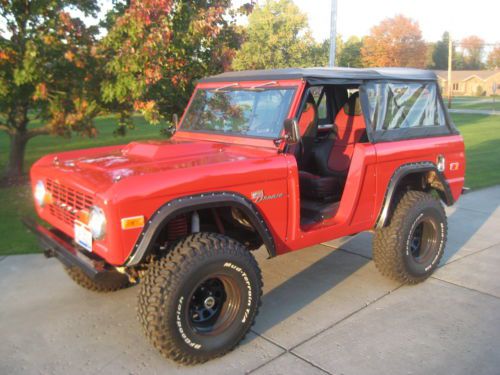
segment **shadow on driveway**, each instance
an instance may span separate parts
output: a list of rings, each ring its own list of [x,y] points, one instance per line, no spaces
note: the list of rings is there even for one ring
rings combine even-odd
[[[325,327],[331,325],[399,287],[397,283],[390,281],[379,275],[371,260],[371,234],[363,233],[358,236],[342,240],[337,250],[323,245],[302,250],[262,262],[265,284],[271,284],[263,296],[263,307],[253,330],[288,347],[297,345],[309,335],[313,335]],[[500,242],[500,217],[492,218],[500,204],[500,188],[471,193],[464,197],[464,207],[456,206],[447,209],[449,216],[448,241],[440,267],[451,261],[487,248]],[[324,254],[318,258],[315,253]],[[304,330],[302,334],[295,331]]]

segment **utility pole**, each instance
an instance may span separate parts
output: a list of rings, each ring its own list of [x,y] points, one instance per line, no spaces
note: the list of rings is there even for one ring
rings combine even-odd
[[[330,68],[335,66],[336,44],[336,37],[337,15],[337,0],[331,0],[331,14],[330,37],[330,47],[329,64]]]
[[[448,102],[448,106],[449,110],[451,108],[452,100],[452,50],[453,52],[452,45],[452,39],[450,34],[449,33],[448,56],[448,73],[447,88]]]

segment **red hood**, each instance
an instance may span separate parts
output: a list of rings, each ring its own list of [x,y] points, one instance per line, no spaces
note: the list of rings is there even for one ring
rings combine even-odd
[[[69,177],[81,186],[86,186],[89,190],[102,191],[117,182],[135,176],[141,176],[164,172],[174,172],[189,168],[208,166],[213,168],[213,164],[240,162],[251,159],[259,159],[277,154],[276,150],[205,141],[191,140],[172,140],[162,141],[149,141],[133,142],[124,146],[115,146],[95,149],[74,151],[55,155],[51,155],[37,163],[36,169],[46,167],[57,171],[62,179]]]
[[[173,169],[186,168],[223,162],[240,160],[244,156],[234,153],[234,147],[228,147],[221,144],[206,142],[151,141],[133,142],[118,150],[68,160],[63,163],[67,167],[71,167],[78,171],[93,171],[106,174],[111,181],[116,181],[130,176],[154,173]]]

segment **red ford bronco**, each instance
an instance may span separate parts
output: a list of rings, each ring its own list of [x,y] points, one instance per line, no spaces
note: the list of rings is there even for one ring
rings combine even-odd
[[[425,280],[437,267],[446,245],[447,222],[442,203],[452,205],[462,193],[465,169],[464,143],[444,107],[434,73],[410,69],[333,69],[311,68],[226,73],[200,80],[172,138],[52,154],[39,159],[30,172],[37,213],[51,228],[26,220],[26,224],[36,233],[47,256],[59,258],[69,276],[83,287],[97,291],[115,291],[140,281],[138,316],[151,343],[168,358],[184,364],[201,363],[232,350],[248,332],[258,312],[262,291],[261,273],[251,251],[264,246],[271,257],[363,231],[374,231],[373,260],[382,274],[410,285]]]

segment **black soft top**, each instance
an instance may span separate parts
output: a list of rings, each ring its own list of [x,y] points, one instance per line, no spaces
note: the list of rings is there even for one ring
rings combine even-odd
[[[397,80],[420,81],[436,81],[436,77],[435,73],[431,71],[411,68],[308,68],[288,68],[286,69],[252,70],[227,72],[217,75],[204,78],[198,82],[206,83],[246,81],[280,80],[299,79],[303,79],[315,84],[325,84],[330,82],[339,84],[360,83],[367,80]]]

